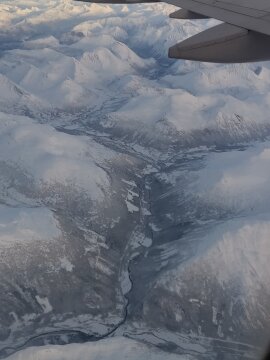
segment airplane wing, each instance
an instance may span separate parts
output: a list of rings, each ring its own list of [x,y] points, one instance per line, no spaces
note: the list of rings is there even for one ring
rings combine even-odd
[[[205,16],[217,19],[224,22],[176,45],[169,49],[169,55],[170,57],[217,62],[244,62],[266,60],[270,60],[270,0],[265,0],[167,0],[165,1],[189,11],[182,12],[187,14],[186,18],[191,18],[193,12]],[[173,17],[177,17],[177,14],[172,14]],[[186,17],[180,14],[181,19]]]
[[[206,30],[180,43],[173,46],[169,49],[169,57],[173,58],[225,63],[244,62],[259,61],[270,60],[270,0],[165,0],[165,2],[176,6],[182,8],[169,16],[176,19],[191,19],[214,18],[224,22],[216,26]],[[153,2],[153,0],[94,0],[93,2],[123,3],[128,4],[132,3]],[[91,0],[81,0],[91,2]]]

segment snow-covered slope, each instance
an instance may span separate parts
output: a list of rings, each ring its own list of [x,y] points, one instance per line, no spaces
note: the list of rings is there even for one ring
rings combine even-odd
[[[192,357],[184,355],[180,356],[172,354],[167,354],[152,347],[148,347],[148,346],[130,339],[120,337],[101,341],[97,343],[89,343],[81,345],[74,345],[59,346],[29,349],[14,355],[8,358],[10,360],[63,360],[61,359],[70,360],[145,360],[164,360],[165,355],[167,360],[192,360]]]
[[[70,184],[76,184],[76,187],[89,193],[93,201],[102,201],[109,191],[110,180],[105,170],[95,164],[98,162],[103,161],[111,158],[111,154],[99,145],[89,141],[84,137],[75,138],[70,135],[58,132],[50,126],[43,124],[42,125],[34,123],[31,119],[17,116],[9,116],[2,113],[0,115],[0,162],[19,168],[23,171],[28,174],[39,187],[48,186],[59,183],[63,186]]]
[[[212,20],[182,22],[167,17],[176,8],[161,3],[129,6],[88,4],[67,0],[50,0],[43,2],[36,0],[4,0],[0,6],[0,294],[0,356],[6,357],[19,348],[48,344],[91,341],[114,335],[112,339],[89,344],[27,349],[14,355],[12,359],[104,359],[121,356],[128,359],[155,358],[183,358],[183,353],[198,359],[244,359],[253,357],[257,346],[263,346],[269,332],[269,272],[268,267],[270,210],[269,203],[270,63],[234,65],[219,65],[167,59],[167,47],[216,23]],[[126,336],[149,343],[168,352],[163,353],[131,340],[126,340]]]
[[[243,220],[231,221],[219,226],[199,240],[203,245],[194,257],[163,274],[155,284],[154,288],[144,306],[144,313],[146,318],[154,319],[153,313],[161,314],[155,325],[166,323],[169,329],[180,332],[184,330],[193,332],[201,336],[235,340],[263,346],[267,343],[270,325],[269,306],[269,295],[270,290],[268,265],[269,253],[269,238],[270,224],[269,215],[256,218],[248,217]]]

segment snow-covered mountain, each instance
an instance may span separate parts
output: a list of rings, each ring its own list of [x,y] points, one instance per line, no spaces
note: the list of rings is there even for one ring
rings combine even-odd
[[[270,64],[219,65],[167,59],[168,47],[217,22],[212,20],[182,22],[167,17],[176,8],[161,3],[131,6],[86,4],[69,0],[21,1],[6,0],[0,4],[0,291],[0,357],[14,359],[143,359],[248,359],[258,357],[268,340],[270,317],[269,299],[270,291],[268,262],[270,236],[270,170],[269,116]]]

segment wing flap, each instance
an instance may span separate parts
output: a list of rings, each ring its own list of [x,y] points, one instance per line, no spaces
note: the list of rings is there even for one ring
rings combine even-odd
[[[191,11],[183,9],[181,9],[169,14],[170,18],[179,19],[187,19],[191,20],[194,19],[204,19],[209,18],[205,16],[197,13],[195,13]]]
[[[236,26],[224,23],[206,30],[180,43],[173,46],[169,49],[169,57],[173,58],[195,60],[199,61],[223,63],[236,63],[264,60],[268,60],[270,57],[269,37],[268,36],[244,29]]]

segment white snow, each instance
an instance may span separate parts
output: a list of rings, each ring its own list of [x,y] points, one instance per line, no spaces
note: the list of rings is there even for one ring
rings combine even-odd
[[[138,212],[139,210],[139,208],[130,202],[131,201],[125,200],[126,205],[129,212],[131,213]]]
[[[259,212],[270,212],[270,190],[269,186],[270,178],[270,144],[268,140],[263,143],[257,144],[248,148],[244,151],[233,151],[221,153],[213,153],[208,156],[203,169],[195,175],[197,177],[196,184],[192,183],[191,190],[193,194],[195,193],[208,204],[213,204],[239,211],[252,212],[255,214]]]
[[[122,271],[121,278],[121,287],[123,294],[126,294],[131,290],[132,286],[129,276],[129,275],[128,271],[124,271],[123,273]]]
[[[69,261],[67,257],[62,257],[64,258],[60,258],[61,268],[67,271],[68,272],[72,272],[74,268],[74,265]]]
[[[35,296],[35,297],[37,301],[40,305],[42,308],[44,313],[46,314],[52,311],[53,309],[47,297],[42,297],[38,295]]]
[[[150,347],[140,342],[121,337],[117,337],[100,341],[95,343],[75,344],[60,346],[46,346],[39,348],[30,348],[10,356],[7,360],[125,360],[164,360],[164,358],[171,360],[192,360],[193,357],[186,355],[181,355],[169,354]]]
[[[61,233],[58,227],[57,221],[50,210],[43,207],[37,208],[14,208],[3,205],[0,205],[0,251],[4,248],[15,246],[17,244],[28,244],[32,241],[40,241],[59,237]]]
[[[20,168],[32,177],[38,186],[51,185],[59,183],[63,185],[73,185],[88,192],[89,196],[95,201],[102,201],[106,192],[110,185],[109,179],[105,171],[100,167],[95,164],[99,158],[102,161],[111,158],[110,153],[101,146],[93,141],[89,142],[86,137],[75,137],[64,133],[58,132],[51,126],[38,124],[26,117],[13,116],[0,113],[0,161],[6,162]]]
[[[181,294],[183,288],[187,289],[189,286],[189,278],[194,276],[193,286],[200,287],[203,295],[205,289],[205,279],[211,279],[212,285],[217,284],[221,285],[224,289],[228,288],[230,284],[237,283],[238,289],[238,293],[245,297],[245,303],[256,306],[258,303],[258,294],[261,288],[270,289],[270,271],[268,265],[270,253],[270,214],[262,216],[244,218],[240,220],[231,220],[217,227],[201,239],[201,245],[196,255],[185,263],[170,271],[161,278],[158,283],[175,292]],[[212,322],[217,325],[217,310],[216,306],[212,306]]]

